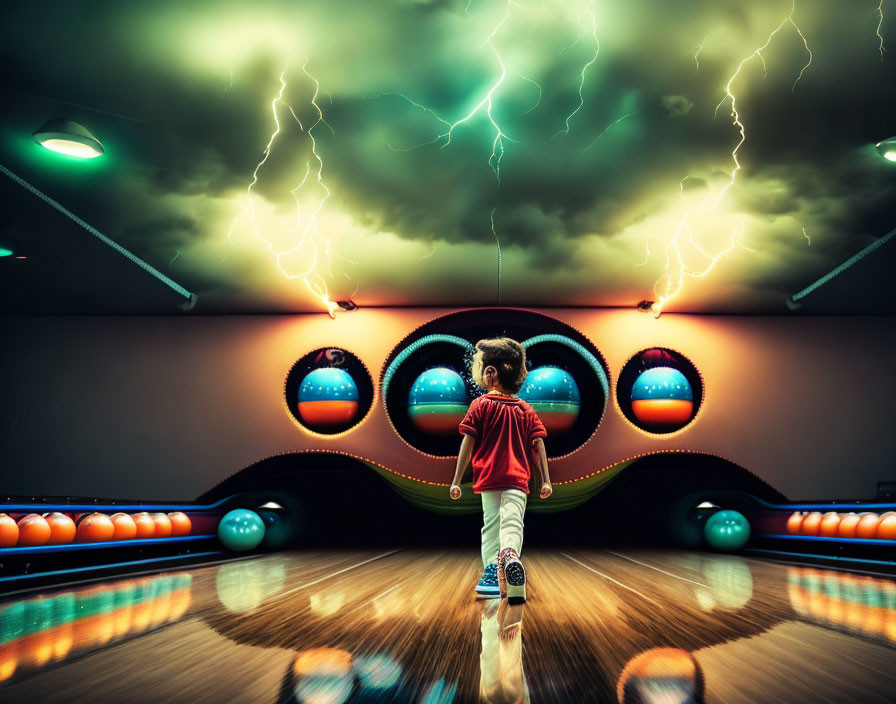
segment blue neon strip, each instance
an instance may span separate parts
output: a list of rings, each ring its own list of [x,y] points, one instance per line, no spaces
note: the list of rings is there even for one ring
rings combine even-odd
[[[140,560],[74,568],[21,575],[17,575],[4,577],[0,577],[0,582],[18,581],[28,579],[58,575],[63,575],[80,572],[105,570],[111,568],[132,566],[136,565],[187,559],[190,558],[202,557],[225,554],[222,551],[207,552]]]
[[[863,544],[896,547],[896,540],[874,539],[850,538],[819,536],[808,536],[788,534],[766,534],[761,536],[765,538],[783,539],[809,541],[828,542],[834,542],[846,544]]]
[[[835,502],[827,503],[801,504],[772,504],[760,499],[756,498],[757,502],[769,508],[785,510],[807,510],[822,509],[835,510],[839,508],[848,509],[891,510],[896,510],[896,503],[839,503]]]
[[[896,236],[896,228],[882,237],[874,241],[858,253],[847,260],[833,270],[802,290],[792,295],[791,300],[795,302],[801,299],[818,288],[824,285],[847,269],[885,244]]]
[[[0,555],[11,555],[41,553],[62,552],[117,547],[124,547],[169,544],[194,541],[217,537],[213,535],[195,535],[166,538],[138,539],[81,543],[72,543],[52,545],[19,547],[4,548],[0,549]]]
[[[751,553],[760,553],[767,554],[809,558],[848,562],[885,565],[890,566],[896,565],[896,562],[870,559],[823,555],[824,554],[798,553],[781,551],[758,549],[752,548],[745,551]]]
[[[184,511],[197,512],[215,510],[236,497],[230,496],[215,503],[206,505],[176,504],[73,504],[51,503],[19,504],[0,504],[0,511],[45,511],[50,510],[73,511]]]
[[[15,174],[0,163],[0,171],[14,182],[30,192],[68,218],[108,246],[134,263],[161,282],[191,302],[195,295],[116,242],[106,236],[34,186]]]

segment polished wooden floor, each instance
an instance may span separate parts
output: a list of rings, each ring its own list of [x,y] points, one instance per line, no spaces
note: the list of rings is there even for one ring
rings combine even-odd
[[[524,606],[475,599],[472,589],[480,574],[475,550],[386,550],[293,552],[19,598],[0,603],[0,620],[65,604],[82,612],[0,643],[0,702],[104,702],[153,703],[252,702],[531,702],[892,702],[896,691],[896,585],[892,580],[786,565],[747,558],[696,553],[625,550],[530,550],[524,555],[529,577],[529,600]]]

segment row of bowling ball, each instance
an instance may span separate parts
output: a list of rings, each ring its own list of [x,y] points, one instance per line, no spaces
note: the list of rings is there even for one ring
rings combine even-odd
[[[176,574],[150,578],[140,578],[43,597],[10,603],[0,608],[0,683],[9,678],[20,668],[38,668],[64,659],[74,652],[105,645],[117,639],[136,634],[180,618],[190,606],[192,577],[188,574]]]
[[[120,512],[109,516],[102,513],[72,513],[54,512],[42,514],[32,513],[21,516],[0,513],[0,547],[18,547],[122,540],[176,537],[189,535],[192,528],[191,520],[185,513],[178,511],[169,513],[154,513],[142,512],[131,514]]]
[[[438,367],[421,372],[411,387],[407,400],[407,412],[412,423],[421,432],[432,435],[454,435],[470,403],[467,387],[459,373],[447,367]],[[688,423],[693,414],[693,390],[686,377],[679,370],[669,367],[654,367],[643,372],[637,377],[631,392],[631,407],[635,418],[646,428]],[[312,429],[323,430],[352,423],[358,411],[359,397],[357,385],[349,373],[341,368],[318,368],[307,374],[300,385],[298,395],[298,412],[303,422]],[[558,367],[543,366],[530,371],[518,396],[531,404],[550,434],[564,434],[573,427],[580,414],[582,400],[578,384],[570,373]]]
[[[896,540],[896,511],[891,511],[881,514],[871,512],[857,513],[820,512],[816,511],[811,513],[795,512],[787,519],[787,532],[794,535],[891,540]]]

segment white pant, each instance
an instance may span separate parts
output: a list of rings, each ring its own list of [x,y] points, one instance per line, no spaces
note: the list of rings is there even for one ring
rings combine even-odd
[[[520,489],[510,489],[501,491],[481,491],[483,514],[483,525],[481,533],[481,553],[483,566],[496,563],[499,552],[503,549],[509,547],[521,554],[523,538],[524,514],[528,495]]]

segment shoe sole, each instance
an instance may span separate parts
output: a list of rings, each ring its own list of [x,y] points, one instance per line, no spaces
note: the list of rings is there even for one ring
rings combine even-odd
[[[526,581],[525,574],[525,570],[521,562],[517,560],[510,560],[504,567],[504,576],[506,584],[506,595],[510,604],[519,604],[526,602],[525,585]]]

